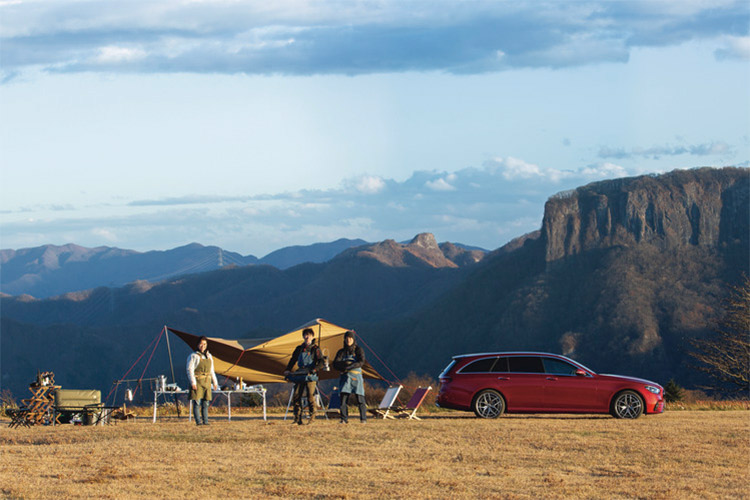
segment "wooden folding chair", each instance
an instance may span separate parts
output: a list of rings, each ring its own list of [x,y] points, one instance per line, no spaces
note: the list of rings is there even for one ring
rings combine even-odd
[[[368,410],[372,415],[386,419],[389,418],[393,419],[394,417],[389,413],[391,412],[399,392],[403,387],[400,385],[395,387],[389,387],[386,391],[378,407],[373,409]]]
[[[396,412],[396,417],[401,417],[411,419],[422,420],[415,414],[425,399],[427,394],[432,388],[430,386],[426,388],[418,388],[407,403],[405,407],[401,408],[396,408],[392,409]]]
[[[18,427],[23,426],[28,427],[32,426],[28,418],[29,414],[28,408],[14,408],[12,409],[6,409],[6,415],[11,418],[9,425],[10,428]]]

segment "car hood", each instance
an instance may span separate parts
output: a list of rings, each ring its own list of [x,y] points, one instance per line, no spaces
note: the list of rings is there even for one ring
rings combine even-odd
[[[612,380],[617,380],[633,382],[651,385],[661,387],[661,385],[655,382],[645,379],[638,378],[634,377],[624,376],[612,374],[598,374],[599,377],[603,377]]]

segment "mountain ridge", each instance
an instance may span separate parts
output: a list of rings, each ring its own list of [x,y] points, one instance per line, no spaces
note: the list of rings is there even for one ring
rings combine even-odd
[[[338,255],[335,259],[369,258],[390,267],[406,267],[410,266],[440,268],[456,268],[480,262],[486,253],[478,250],[468,250],[448,242],[438,244],[433,234],[429,233],[420,233],[406,244],[398,243],[394,240],[388,239],[378,243],[360,246],[348,249]]]
[[[81,292],[103,286],[120,287],[135,283],[142,287],[178,276],[209,271],[231,266],[268,265],[284,270],[305,263],[320,263],[328,261],[350,248],[371,245],[363,240],[342,238],[332,242],[286,247],[272,252],[260,259],[251,255],[245,256],[216,247],[193,243],[165,251],[156,250],[145,252],[103,246],[88,248],[74,244],[52,245],[15,250],[0,250],[0,265],[2,269],[0,276],[0,294],[12,296],[27,295],[38,298],[48,298],[72,292]],[[441,244],[448,249],[460,265],[467,265],[474,261],[479,261],[485,252],[475,249],[467,250],[464,245],[445,242]]]

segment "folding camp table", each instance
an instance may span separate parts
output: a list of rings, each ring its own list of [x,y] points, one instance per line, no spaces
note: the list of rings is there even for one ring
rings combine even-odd
[[[212,394],[221,394],[227,397],[228,415],[228,420],[231,421],[231,394],[258,394],[262,396],[263,412],[263,417],[264,421],[267,420],[266,405],[266,388],[261,385],[257,385],[235,390],[212,390]],[[157,408],[159,395],[179,395],[188,394],[189,391],[184,389],[179,391],[157,390],[154,391],[154,400],[153,421],[155,424],[157,417]],[[192,418],[192,405],[188,404],[189,411],[188,414],[188,419]]]

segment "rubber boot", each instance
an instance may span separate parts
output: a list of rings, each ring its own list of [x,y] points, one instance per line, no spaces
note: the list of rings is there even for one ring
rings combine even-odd
[[[308,425],[312,423],[312,422],[315,418],[315,407],[313,406],[309,408],[309,418],[305,423]]]
[[[360,422],[362,423],[366,423],[367,419],[367,409],[366,402],[364,402],[364,398],[363,397],[359,404]]]

